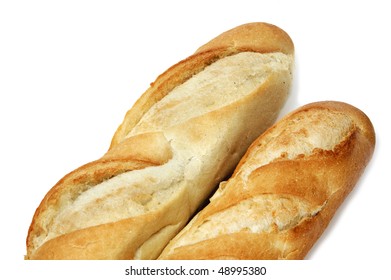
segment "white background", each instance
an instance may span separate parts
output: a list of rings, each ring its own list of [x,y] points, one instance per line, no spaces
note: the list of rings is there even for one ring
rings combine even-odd
[[[0,205],[1,224],[0,275],[10,271],[15,276],[53,278],[72,277],[81,266],[72,262],[60,265],[52,262],[46,265],[23,261],[26,236],[34,211],[47,191],[64,175],[79,166],[102,156],[108,148],[112,135],[122,120],[125,113],[158,75],[172,65],[192,54],[198,47],[222,32],[241,24],[256,21],[273,23],[288,32],[295,44],[296,64],[294,82],[290,98],[282,114],[312,101],[335,100],[347,102],[363,110],[373,122],[377,135],[377,146],[371,162],[354,190],[339,210],[329,227],[307,257],[311,262],[268,262],[270,280],[282,275],[300,277],[361,276],[390,275],[389,271],[391,194],[389,163],[390,149],[390,98],[391,32],[390,7],[385,5],[387,1],[252,1],[248,0],[234,1],[79,1],[0,1],[0,120],[1,124],[0,151],[1,161]],[[97,278],[112,274],[115,279],[121,278],[128,263],[88,262],[88,268],[79,273]]]

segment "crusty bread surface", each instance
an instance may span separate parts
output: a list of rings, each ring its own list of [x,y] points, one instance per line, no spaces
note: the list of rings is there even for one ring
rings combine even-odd
[[[375,135],[373,127],[367,116],[360,110],[346,103],[328,101],[309,104],[289,114],[254,141],[228,181],[222,182],[208,205],[194,217],[186,227],[172,240],[159,257],[161,259],[303,259],[326,228],[339,206],[355,185],[370,159],[375,145]]]
[[[250,23],[235,28],[222,34],[200,48],[195,54],[176,64],[160,75],[127,113],[122,123],[114,135],[109,150],[102,158],[86,164],[64,176],[46,195],[35,212],[27,237],[27,259],[156,259],[169,241],[183,228],[194,213],[220,182],[231,173],[253,140],[274,122],[289,93],[293,60],[293,44],[287,33],[275,26],[264,23]]]

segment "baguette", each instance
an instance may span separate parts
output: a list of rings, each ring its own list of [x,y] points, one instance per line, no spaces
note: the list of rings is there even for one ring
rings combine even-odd
[[[114,135],[109,149],[103,157],[80,167],[62,178],[46,195],[34,214],[27,238],[27,259],[156,259],[167,244],[185,225],[200,205],[205,201],[221,180],[230,174],[253,140],[274,122],[288,95],[292,77],[293,53],[293,44],[287,33],[275,26],[264,23],[251,23],[237,27],[222,34],[198,49],[193,55],[171,67],[157,78],[128,112]]]
[[[319,102],[304,106],[291,113],[269,129],[252,144],[228,181],[222,182],[208,205],[194,217],[188,225],[172,240],[159,257],[161,259],[303,259],[328,225],[337,209],[352,189],[363,172],[372,155],[375,144],[375,134],[372,124],[365,114],[353,106],[339,102]]]

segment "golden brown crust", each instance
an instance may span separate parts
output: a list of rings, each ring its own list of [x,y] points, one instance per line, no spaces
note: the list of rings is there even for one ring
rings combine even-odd
[[[353,188],[372,156],[375,144],[375,134],[372,124],[365,114],[353,106],[339,102],[317,102],[302,107],[285,117],[254,141],[238,165],[231,179],[220,186],[220,194],[191,221],[189,225],[172,240],[159,258],[165,259],[303,259],[327,226],[340,205]],[[246,201],[266,197],[272,209],[270,215],[262,218],[272,220],[269,226],[262,229],[249,230],[249,225],[245,228],[230,221],[232,217],[219,218],[214,226],[217,233],[212,236],[200,237],[200,231],[222,213],[229,211]],[[271,161],[254,167],[251,162],[261,149],[272,152],[277,142],[280,156],[272,158]],[[299,145],[306,145],[305,141],[318,143],[310,152],[289,157],[295,151],[289,150],[295,142],[292,138],[300,138],[299,133],[306,133]],[[300,213],[300,219],[296,220],[292,213],[286,214],[283,208],[290,204],[279,204],[288,197],[296,205],[307,205],[311,211]],[[347,121],[341,137],[337,135],[339,130],[338,124],[326,123],[337,115]],[[331,149],[321,149],[323,138],[329,138],[335,143]],[[246,215],[255,215],[257,211],[247,207]],[[227,224],[238,229],[232,232],[226,232]],[[314,131],[303,131],[304,126],[315,126]],[[285,134],[280,132],[289,127],[294,132]],[[259,211],[270,211],[259,204]],[[328,134],[322,129],[329,125],[334,127],[327,129]],[[274,137],[272,142],[267,141],[269,137]],[[259,225],[266,221],[258,220]],[[250,227],[257,228],[253,223]],[[249,218],[243,216],[244,221]]]
[[[252,23],[248,28],[244,25],[228,32],[204,46],[195,54],[173,66],[161,75],[156,80],[127,113],[122,123],[113,137],[110,149],[101,159],[87,164],[73,171],[60,180],[46,195],[34,215],[27,238],[27,259],[111,259],[156,258],[165,245],[184,225],[200,203],[210,192],[217,183],[231,172],[248,146],[256,136],[274,121],[287,96],[291,77],[289,70],[279,74],[271,73],[262,86],[246,96],[222,108],[194,118],[163,131],[143,133],[129,137],[129,133],[151,107],[158,102],[173,89],[214,62],[224,57],[244,51],[262,52],[273,51],[293,52],[293,44],[282,29],[263,23]],[[79,198],[97,185],[131,171],[147,170],[150,166],[163,167],[185,157],[181,154],[187,154],[185,174],[176,174],[173,182],[165,182],[178,191],[174,192],[170,198],[170,203],[163,204],[154,210],[127,218],[84,227],[79,225],[69,232],[61,228],[62,224],[57,225],[59,232],[49,237],[55,218],[75,203]],[[240,48],[226,45],[233,38]],[[191,151],[203,157],[191,157]],[[174,172],[166,168],[160,173]],[[240,46],[241,37],[245,42],[244,46]],[[195,166],[192,170],[186,166],[191,164]],[[272,38],[268,38],[267,34],[274,34]],[[146,187],[151,183],[146,180]],[[177,163],[181,167],[185,164]]]
[[[275,52],[281,52],[287,54],[293,54],[294,50],[293,44],[291,39],[287,33],[281,31],[281,29],[273,25],[265,23],[249,23],[237,27],[231,30],[225,32],[198,49],[195,53],[200,53],[214,49],[225,49],[237,51],[246,51],[250,50],[262,53]]]

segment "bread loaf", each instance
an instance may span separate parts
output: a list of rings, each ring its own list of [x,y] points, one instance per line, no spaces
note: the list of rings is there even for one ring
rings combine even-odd
[[[197,50],[195,54],[176,64],[159,76],[128,112],[113,138],[110,148],[104,156],[73,171],[61,179],[46,195],[37,209],[28,232],[26,259],[153,259],[158,257],[164,247],[185,225],[201,203],[205,201],[221,180],[230,174],[253,140],[274,122],[287,97],[290,88],[293,59],[293,45],[289,36],[276,26],[264,23],[250,23],[235,28],[222,34]]]
[[[159,258],[164,259],[303,259],[329,223],[337,209],[355,185],[371,157],[374,149],[375,137],[373,126],[365,114],[353,106],[338,102],[318,102],[300,108],[285,117],[254,141],[240,162],[229,180],[221,183],[218,190],[213,196],[209,205],[197,214],[191,221],[168,245]]]

